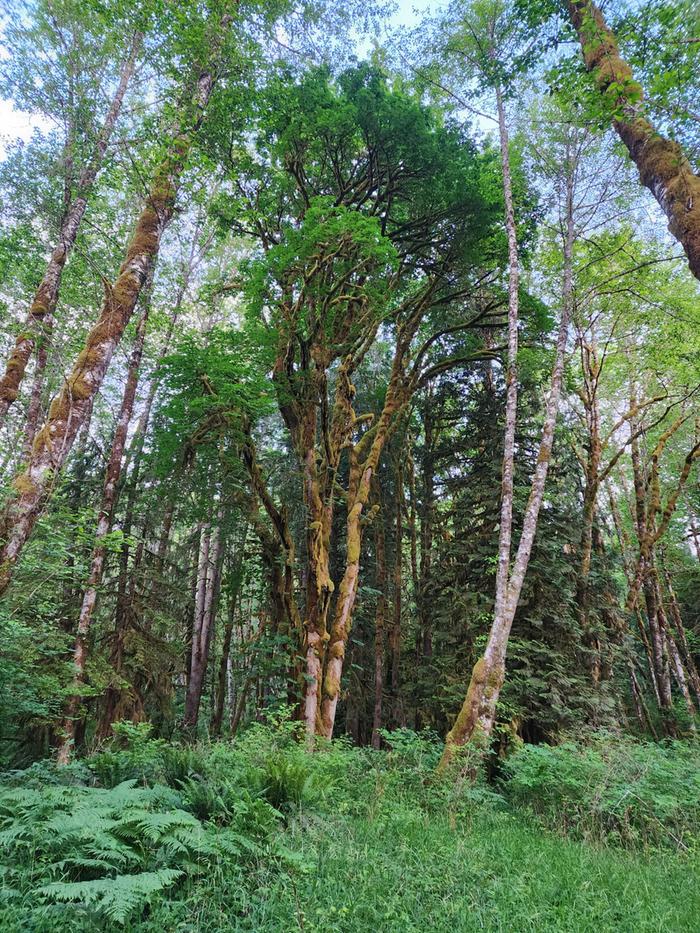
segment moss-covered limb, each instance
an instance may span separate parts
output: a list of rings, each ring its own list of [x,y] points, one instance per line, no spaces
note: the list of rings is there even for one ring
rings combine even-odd
[[[134,72],[142,41],[142,34],[136,33],[133,38],[129,52],[122,66],[119,82],[90,158],[79,178],[77,194],[67,205],[59,236],[28,312],[26,322],[13,347],[4,372],[0,379],[0,424],[18,395],[30,358],[38,341],[47,339],[50,335],[53,314],[58,300],[63,270],[76,240],[79,228],[87,206],[87,200],[96,179],[121,110],[129,82]]]
[[[14,492],[0,521],[0,540],[4,541],[0,555],[0,594],[7,588],[16,563],[49,494],[54,476],[60,471],[101,385],[115,350],[129,321],[145,283],[157,259],[163,232],[172,218],[179,184],[196,133],[200,127],[215,80],[214,66],[210,66],[199,75],[193,97],[183,108],[180,125],[176,127],[164,157],[154,174],[149,194],[143,206],[117,278],[112,286],[105,282],[105,297],[97,322],[88,334],[84,347],[58,394],[52,402],[44,425],[36,436],[26,468],[14,481]],[[215,43],[214,58],[219,47]],[[228,15],[223,23],[231,21]]]
[[[604,100],[610,107],[613,124],[639,171],[641,183],[650,190],[668,218],[670,231],[683,247],[692,273],[700,280],[700,177],[696,175],[682,147],[676,142],[662,135],[642,113],[643,89],[633,78],[630,66],[621,58],[615,36],[608,27],[601,11],[591,0],[568,0],[569,13],[580,40],[585,66],[594,78]]]

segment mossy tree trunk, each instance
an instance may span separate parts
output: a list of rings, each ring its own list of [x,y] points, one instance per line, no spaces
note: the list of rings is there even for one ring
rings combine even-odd
[[[670,231],[684,249],[692,273],[700,280],[700,178],[693,171],[685,152],[677,142],[664,136],[644,115],[642,86],[634,80],[631,68],[621,57],[615,36],[608,27],[602,12],[591,0],[569,0],[568,5],[570,17],[579,37],[585,66],[593,77],[601,93],[604,105],[611,110],[612,123],[638,169],[641,183],[649,189],[668,218]]]
[[[181,177],[186,165],[195,135],[201,124],[215,83],[216,72],[210,67],[198,75],[194,95],[185,106],[164,158],[156,170],[147,199],[142,209],[124,261],[113,285],[105,283],[105,297],[98,320],[88,334],[85,344],[61,390],[51,404],[45,424],[36,436],[26,468],[14,479],[14,493],[7,505],[0,524],[3,546],[0,552],[0,594],[8,587],[13,569],[31,532],[96,394],[99,390],[115,350],[131,317],[145,283],[157,259],[164,230],[172,218]]]
[[[58,299],[63,271],[76,239],[87,205],[88,199],[101,166],[121,110],[128,85],[135,69],[143,38],[139,32],[132,39],[129,53],[122,66],[118,85],[90,158],[79,178],[75,197],[70,200],[70,183],[65,184],[68,195],[57,244],[53,248],[50,258],[29,310],[24,327],[17,337],[4,372],[0,380],[0,425],[18,395],[32,352],[39,341],[40,353],[37,360],[36,376],[40,377],[45,366],[46,343],[50,338],[53,325],[53,315]],[[28,444],[33,442],[38,417],[41,392],[41,378],[35,378],[27,421]]]
[[[379,749],[381,745],[380,731],[383,725],[384,660],[386,614],[387,603],[386,594],[387,583],[385,525],[385,516],[382,506],[381,490],[378,481],[375,483],[374,496],[379,509],[375,520],[374,540],[375,576],[375,587],[378,593],[375,617],[374,652],[374,699],[371,743],[373,748]]]
[[[63,738],[57,754],[58,764],[66,764],[70,760],[74,735],[74,721],[79,712],[81,701],[79,690],[84,681],[87,650],[87,642],[107,555],[107,537],[112,529],[112,519],[120,480],[128,430],[133,411],[151,301],[147,296],[138,325],[136,335],[129,362],[123,397],[105,472],[105,477],[94,542],[89,575],[80,610],[73,653],[75,689],[66,706],[66,715],[62,729]]]
[[[321,734],[328,739],[332,738],[340,692],[345,653],[352,625],[352,617],[358,590],[363,532],[365,524],[364,510],[368,505],[372,480],[378,468],[380,458],[390,433],[395,426],[397,418],[408,399],[409,388],[404,373],[404,348],[399,341],[382,411],[373,427],[356,443],[350,445],[348,450],[349,470],[344,571],[340,582],[326,654],[321,709]],[[367,520],[374,518],[373,513]]]
[[[394,534],[395,544],[394,553],[392,622],[390,634],[392,715],[394,724],[400,726],[405,725],[405,719],[401,697],[401,663],[403,596],[403,542],[404,476],[400,452],[394,463],[396,481],[396,496],[394,522]],[[431,623],[426,619],[426,611],[421,620],[421,635],[430,640]]]

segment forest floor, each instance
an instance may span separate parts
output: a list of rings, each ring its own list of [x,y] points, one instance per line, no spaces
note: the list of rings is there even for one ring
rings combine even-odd
[[[378,809],[365,818],[317,818],[294,823],[286,833],[285,844],[302,858],[308,870],[260,878],[254,893],[245,895],[241,918],[233,919],[224,908],[217,923],[209,908],[202,908],[202,924],[191,929],[271,931],[307,930],[316,933],[455,933],[463,931],[573,931],[627,931],[631,933],[700,930],[700,871],[677,859],[631,855],[559,838],[510,815],[478,812],[463,825],[415,810]]]
[[[689,770],[699,754],[695,746],[660,748],[625,744],[615,753],[637,761],[634,769],[617,766],[610,780],[626,782],[624,809],[616,786],[610,795],[597,777],[596,802],[608,799],[623,817],[630,838],[612,843],[610,806],[604,821],[581,810],[587,769],[598,765],[596,749],[527,747],[508,786],[434,780],[435,747],[405,731],[399,752],[374,752],[338,743],[310,756],[287,733],[254,726],[235,742],[189,747],[152,740],[135,727],[112,746],[61,771],[47,762],[0,776],[0,930],[10,933],[82,933],[118,930],[142,933],[232,931],[255,933],[458,933],[470,931],[630,932],[700,931],[700,856],[692,800],[700,799],[700,779]],[[556,811],[544,812],[545,785],[553,776],[560,791]],[[528,788],[525,805],[517,793],[518,781]],[[668,808],[666,824],[658,819],[658,805]],[[644,798],[651,786],[662,796]]]

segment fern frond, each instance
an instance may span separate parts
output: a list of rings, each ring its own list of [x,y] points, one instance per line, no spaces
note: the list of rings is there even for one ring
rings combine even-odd
[[[135,910],[148,902],[153,895],[171,886],[182,877],[183,871],[165,868],[159,870],[129,875],[121,875],[113,879],[103,879],[79,882],[57,882],[41,887],[38,892],[41,897],[50,902],[76,902],[89,906],[93,905],[105,918],[117,923],[123,924]]]

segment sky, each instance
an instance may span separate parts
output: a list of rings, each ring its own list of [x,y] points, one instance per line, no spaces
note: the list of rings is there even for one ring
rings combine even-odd
[[[34,128],[47,128],[49,124],[45,119],[19,111],[14,109],[10,100],[0,99],[0,159],[5,155],[7,141],[18,139],[28,140],[31,136]],[[394,26],[414,26],[419,19],[420,12],[426,10],[432,5],[430,0],[397,0],[397,9],[391,20]]]

